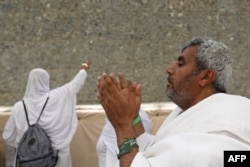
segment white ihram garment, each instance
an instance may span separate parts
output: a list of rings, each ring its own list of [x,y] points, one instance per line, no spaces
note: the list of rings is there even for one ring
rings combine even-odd
[[[250,114],[250,100],[240,96],[218,93],[203,100],[194,106],[183,112],[182,112],[180,108],[176,108],[165,121],[158,131],[151,145],[143,152],[139,152],[134,159],[131,165],[131,167],[191,167],[223,167],[223,156],[224,150],[250,150],[250,126],[249,122]],[[143,138],[142,134],[139,138]]]
[[[30,124],[34,124],[38,117],[47,97],[49,96],[49,100],[39,121],[39,125],[45,130],[52,141],[52,145],[54,149],[59,151],[58,154],[59,158],[56,167],[72,167],[70,152],[70,143],[75,132],[77,125],[77,117],[75,112],[76,100],[76,96],[84,85],[87,75],[86,70],[80,70],[74,78],[74,79],[60,87],[50,90],[50,79],[49,75],[45,70],[41,69],[35,69],[30,72],[25,94],[24,99],[26,106],[29,118]],[[17,148],[19,142],[24,133],[28,127],[23,106],[22,101],[18,101],[14,106],[10,117],[6,124],[3,134],[3,138],[4,138],[7,145],[6,162],[6,166],[15,166],[15,157],[13,149]]]

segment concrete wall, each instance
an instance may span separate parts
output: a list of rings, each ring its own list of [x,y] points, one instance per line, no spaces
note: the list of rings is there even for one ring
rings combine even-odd
[[[89,72],[86,84],[78,97],[78,104],[86,104],[97,103],[96,92],[96,78],[104,72],[123,72],[127,78],[143,84],[143,102],[163,102],[168,100],[165,96],[166,77],[165,72],[166,67],[179,55],[181,46],[187,41],[197,36],[207,36],[226,43],[231,48],[234,61],[233,77],[230,83],[228,92],[250,97],[250,87],[249,70],[250,58],[249,54],[250,38],[250,0],[125,0],[8,0],[0,0],[0,7],[0,105],[12,105],[23,96],[29,71],[34,68],[39,67],[47,69],[51,76],[52,88],[63,84],[71,79],[78,70],[82,62],[91,59],[94,63],[92,68]]]

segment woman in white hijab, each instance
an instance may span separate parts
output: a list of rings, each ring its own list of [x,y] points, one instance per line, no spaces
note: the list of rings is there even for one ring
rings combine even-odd
[[[58,161],[56,167],[72,167],[70,152],[70,143],[75,132],[77,125],[77,117],[75,111],[76,100],[76,96],[80,91],[84,84],[87,76],[87,68],[88,70],[93,62],[89,61],[83,64],[81,69],[71,81],[57,88],[50,90],[50,78],[48,73],[46,70],[39,68],[34,69],[30,72],[26,88],[25,94],[22,100],[18,101],[13,107],[11,115],[5,126],[3,133],[3,137],[6,143],[6,166],[15,166],[16,149],[21,138],[28,127],[25,114],[24,107],[22,103],[24,99],[27,110],[29,118],[29,121],[31,125],[35,123],[46,100],[49,96],[49,100],[39,121],[39,125],[43,128],[51,139],[54,150],[58,150]]]

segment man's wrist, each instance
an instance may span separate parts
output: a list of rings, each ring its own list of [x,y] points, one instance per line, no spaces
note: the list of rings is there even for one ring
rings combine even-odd
[[[138,124],[141,120],[141,118],[139,114],[133,121],[133,125],[134,125]]]
[[[145,130],[141,121],[139,123],[133,126],[134,133],[136,138],[138,137],[145,132]]]
[[[129,139],[124,142],[120,145],[119,146],[119,154],[117,155],[118,159],[122,158],[120,157],[126,154],[131,152],[133,147],[138,147],[138,146],[137,142],[135,138],[130,138],[132,139]]]

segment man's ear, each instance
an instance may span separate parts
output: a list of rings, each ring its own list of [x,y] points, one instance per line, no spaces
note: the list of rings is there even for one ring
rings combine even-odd
[[[202,69],[201,74],[200,86],[205,86],[213,83],[216,77],[216,72],[214,70],[206,69],[207,70],[203,70]]]

